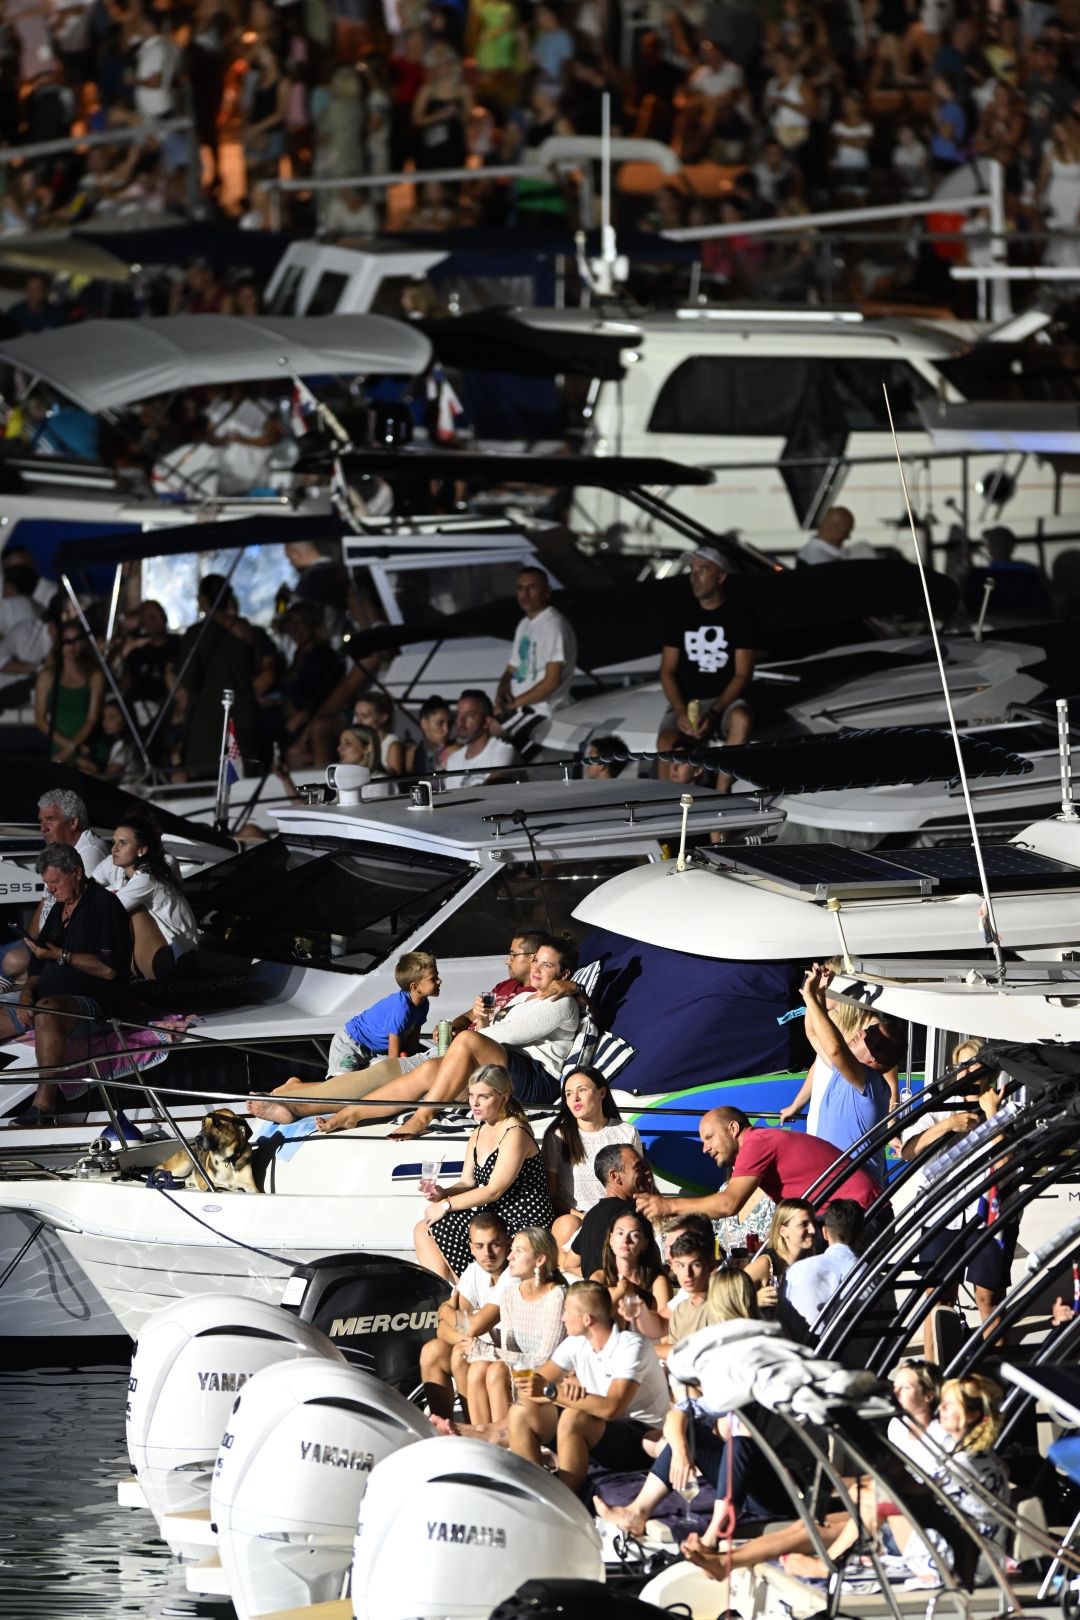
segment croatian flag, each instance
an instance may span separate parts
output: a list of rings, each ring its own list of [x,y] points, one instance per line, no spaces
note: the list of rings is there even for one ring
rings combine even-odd
[[[228,724],[226,755],[225,778],[226,784],[230,787],[245,776],[244,766],[233,721],[230,717]]]
[[[318,409],[318,400],[301,380],[297,380],[290,400],[289,419],[290,429],[295,437],[303,437],[309,430],[311,422]]]

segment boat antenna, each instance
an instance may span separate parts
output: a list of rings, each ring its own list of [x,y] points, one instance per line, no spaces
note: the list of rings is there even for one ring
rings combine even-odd
[[[1061,783],[1061,814],[1063,819],[1074,822],[1079,819],[1073,800],[1071,756],[1071,743],[1069,725],[1069,708],[1067,699],[1058,698],[1056,702]]]
[[[997,927],[973,805],[935,619],[921,546],[912,510],[904,466],[897,438],[887,385],[883,383],[884,399],[914,551],[928,617],[930,631],[941,682],[945,706],[957,761],[958,770],[983,898],[980,919],[985,943],[992,949],[1000,978],[1005,978],[1005,960]]]

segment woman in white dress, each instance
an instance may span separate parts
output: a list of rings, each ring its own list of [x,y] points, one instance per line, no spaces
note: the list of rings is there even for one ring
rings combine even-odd
[[[574,1071],[563,1080],[561,1102],[555,1118],[545,1134],[542,1151],[553,1205],[558,1215],[551,1232],[561,1250],[566,1248],[587,1213],[604,1195],[594,1169],[596,1156],[606,1145],[625,1144],[644,1155],[640,1137],[634,1125],[623,1122],[600,1071],[585,1067]]]
[[[1044,146],[1038,192],[1047,225],[1053,234],[1044,252],[1044,262],[1052,267],[1073,268],[1080,266],[1080,240],[1077,235],[1080,218],[1080,121],[1071,112],[1052,125],[1051,138]]]
[[[111,853],[93,870],[92,879],[117,896],[131,919],[133,942],[133,965],[141,977],[148,980],[160,979],[171,973],[180,957],[198,946],[198,931],[194,914],[181,889],[179,875],[163,851],[160,831],[149,817],[134,810],[127,820],[116,828]]]
[[[566,1290],[554,1241],[545,1227],[529,1226],[519,1231],[512,1240],[507,1265],[509,1277],[498,1303],[484,1307],[471,1317],[467,1334],[462,1341],[469,1364],[467,1403],[473,1424],[505,1423],[511,1399],[511,1369],[534,1369],[543,1365],[565,1335],[562,1316]],[[475,1358],[471,1346],[499,1321],[501,1342],[492,1359]]]

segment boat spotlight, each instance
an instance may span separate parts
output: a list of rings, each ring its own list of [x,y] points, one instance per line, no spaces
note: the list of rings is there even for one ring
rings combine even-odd
[[[995,506],[1000,510],[1012,499],[1016,491],[1016,480],[1004,467],[997,467],[975,483],[975,490],[986,502]]]

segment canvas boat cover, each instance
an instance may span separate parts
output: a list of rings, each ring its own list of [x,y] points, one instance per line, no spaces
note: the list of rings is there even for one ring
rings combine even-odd
[[[232,316],[200,315],[140,320],[97,320],[0,342],[0,361],[32,374],[95,415],[158,395],[198,386],[220,385],[287,377],[290,370],[305,377],[370,374],[416,375],[427,367],[432,351],[430,340],[412,326],[389,318],[369,315],[245,319]]]

